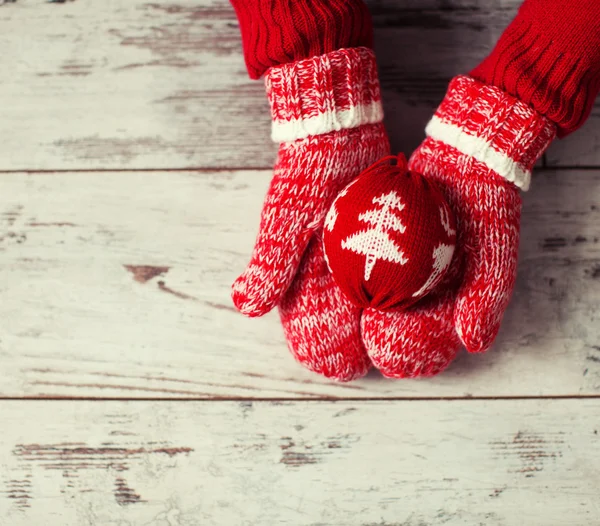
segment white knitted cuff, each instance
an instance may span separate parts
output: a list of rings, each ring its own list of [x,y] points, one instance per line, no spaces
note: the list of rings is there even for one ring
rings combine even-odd
[[[529,189],[532,170],[536,162],[556,136],[556,126],[548,119],[516,98],[509,95],[498,88],[490,86],[465,76],[459,76],[452,80],[445,98],[426,128],[426,134],[433,139],[453,147],[463,154],[470,156],[523,190]]]
[[[269,69],[265,77],[267,92],[273,117],[272,132],[272,139],[277,142],[287,142],[337,130],[352,128],[367,124],[379,123],[384,119],[375,56],[372,50],[361,47],[342,49],[324,55]]]

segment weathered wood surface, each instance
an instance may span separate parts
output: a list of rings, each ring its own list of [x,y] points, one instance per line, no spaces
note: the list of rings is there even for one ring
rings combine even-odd
[[[600,170],[539,171],[524,202],[520,272],[516,292],[495,348],[484,356],[462,355],[443,376],[423,381],[385,381],[375,374],[349,385],[337,385],[301,369],[289,355],[276,314],[250,321],[234,311],[229,298],[229,284],[248,260],[275,150],[269,142],[268,110],[262,84],[246,79],[236,18],[227,0],[181,0],[165,3],[136,0],[45,2],[41,0],[0,1],[0,173],[0,202],[0,448],[0,526],[164,526],[289,524],[296,526],[477,526],[567,526],[600,524],[600,449],[598,424],[600,415]],[[371,0],[387,117],[394,150],[412,150],[451,76],[466,71],[485,55],[516,10],[519,0]],[[546,166],[600,166],[600,114],[597,107],[588,125],[576,135],[553,146],[546,157]],[[76,398],[167,399],[174,400],[88,401]],[[310,398],[354,398],[346,401],[301,401]],[[42,397],[72,400],[22,400]]]
[[[245,72],[237,21],[227,0],[179,0],[162,4],[145,0],[82,1],[55,3],[33,0],[0,3],[0,122],[4,131],[0,145],[0,170],[34,170],[214,167],[269,167],[274,159],[274,146],[269,143],[269,118],[262,83],[249,81]],[[388,123],[394,150],[411,151],[420,141],[424,124],[443,95],[449,77],[467,71],[484,57],[516,11],[519,0],[492,2],[485,0],[374,0],[370,3],[376,27],[376,43]],[[588,126],[578,134],[553,146],[548,155],[549,165],[600,165],[600,114],[597,108]]]
[[[0,216],[0,395],[6,397],[245,397],[268,398],[328,396],[339,397],[395,397],[571,395],[600,393],[600,322],[598,302],[600,295],[600,170],[565,171],[536,173],[532,190],[525,195],[520,270],[517,288],[495,348],[484,356],[462,355],[447,373],[428,381],[386,381],[375,375],[350,385],[336,385],[304,370],[289,356],[276,313],[252,321],[235,312],[229,298],[229,285],[246,264],[253,243],[261,203],[270,175],[268,171],[63,173],[41,174],[1,174]]]
[[[396,402],[236,403],[6,402],[2,404],[3,431],[0,437],[0,525],[9,526],[56,524],[63,526],[109,525],[130,526],[222,526],[287,524],[297,526],[414,526],[443,524],[450,526],[557,526],[596,525],[600,516],[600,435],[600,401],[596,400],[462,401]]]

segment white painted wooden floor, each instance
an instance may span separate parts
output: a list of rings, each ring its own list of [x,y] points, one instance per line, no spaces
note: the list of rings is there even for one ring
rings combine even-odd
[[[262,84],[246,78],[236,18],[227,0],[179,0],[157,4],[142,0],[0,2],[0,526],[234,526],[238,525],[349,526],[598,526],[600,517],[600,105],[582,131],[554,145],[536,171],[531,191],[525,194],[519,281],[495,349],[483,356],[462,355],[443,376],[423,381],[386,381],[374,373],[356,383],[337,385],[303,370],[288,354],[276,314],[250,321],[233,311],[228,286],[244,267],[252,246],[276,148],[269,142],[269,114]],[[484,56],[516,10],[519,0],[372,0],[387,121],[395,150],[409,152],[421,139],[423,127],[453,74],[466,72]]]

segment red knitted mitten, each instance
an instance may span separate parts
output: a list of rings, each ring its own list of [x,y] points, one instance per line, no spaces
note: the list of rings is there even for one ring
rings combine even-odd
[[[362,322],[363,338],[373,364],[389,377],[411,377],[436,374],[445,368],[454,357],[462,341],[469,352],[481,352],[488,349],[497,334],[504,311],[508,304],[516,277],[521,201],[518,188],[528,188],[532,168],[556,134],[556,126],[549,120],[519,100],[499,89],[461,75],[451,82],[446,96],[426,129],[427,138],[410,158],[409,168],[438,182],[456,217],[458,234],[457,247],[449,273],[435,292],[407,311],[386,313],[370,309],[364,311]]]
[[[273,119],[273,139],[281,143],[272,181],[265,200],[258,236],[250,264],[233,286],[233,301],[240,311],[249,316],[261,316],[280,303],[283,325],[290,348],[297,359],[313,371],[341,380],[348,380],[365,374],[370,364],[360,338],[360,310],[350,304],[336,287],[327,269],[323,254],[321,239],[325,215],[337,193],[366,167],[389,152],[387,135],[381,123],[383,116],[375,58],[371,49],[361,47],[338,50],[319,56],[271,68],[266,72],[266,83]]]
[[[481,352],[489,348],[496,335],[515,282],[521,200],[516,187],[527,188],[532,167],[556,133],[565,136],[579,128],[587,118],[600,88],[600,1],[592,0],[525,0],[517,16],[503,34],[492,52],[470,75],[474,78],[460,77],[452,81],[447,95],[427,129],[428,137],[412,156],[410,168],[437,180],[443,187],[458,222],[458,246],[450,272],[435,295],[427,297],[412,310],[390,315],[366,310],[362,321],[364,340],[374,364],[387,376],[404,377],[436,374],[445,368],[456,354],[461,341],[470,352]]]

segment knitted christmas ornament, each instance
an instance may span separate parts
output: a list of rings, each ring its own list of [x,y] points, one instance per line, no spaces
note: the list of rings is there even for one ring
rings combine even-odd
[[[450,266],[456,239],[455,218],[438,187],[420,174],[408,171],[406,158],[401,154],[384,158],[367,169],[338,195],[326,218],[323,240],[326,258],[335,281],[352,303],[358,307],[385,310],[408,307],[430,292],[440,281]],[[396,159],[397,165],[389,164]]]
[[[365,48],[350,48],[271,68],[266,73],[266,83],[273,119],[272,136],[280,145],[278,158],[264,204],[259,231],[250,263],[233,285],[232,298],[238,310],[247,316],[262,316],[278,304],[288,345],[295,358],[308,368],[325,376],[345,381],[364,375],[371,365],[360,336],[360,311],[345,298],[329,273],[323,254],[322,235],[325,216],[337,194],[365,168],[389,153],[389,142],[382,122],[383,116],[375,57],[372,50]]]

